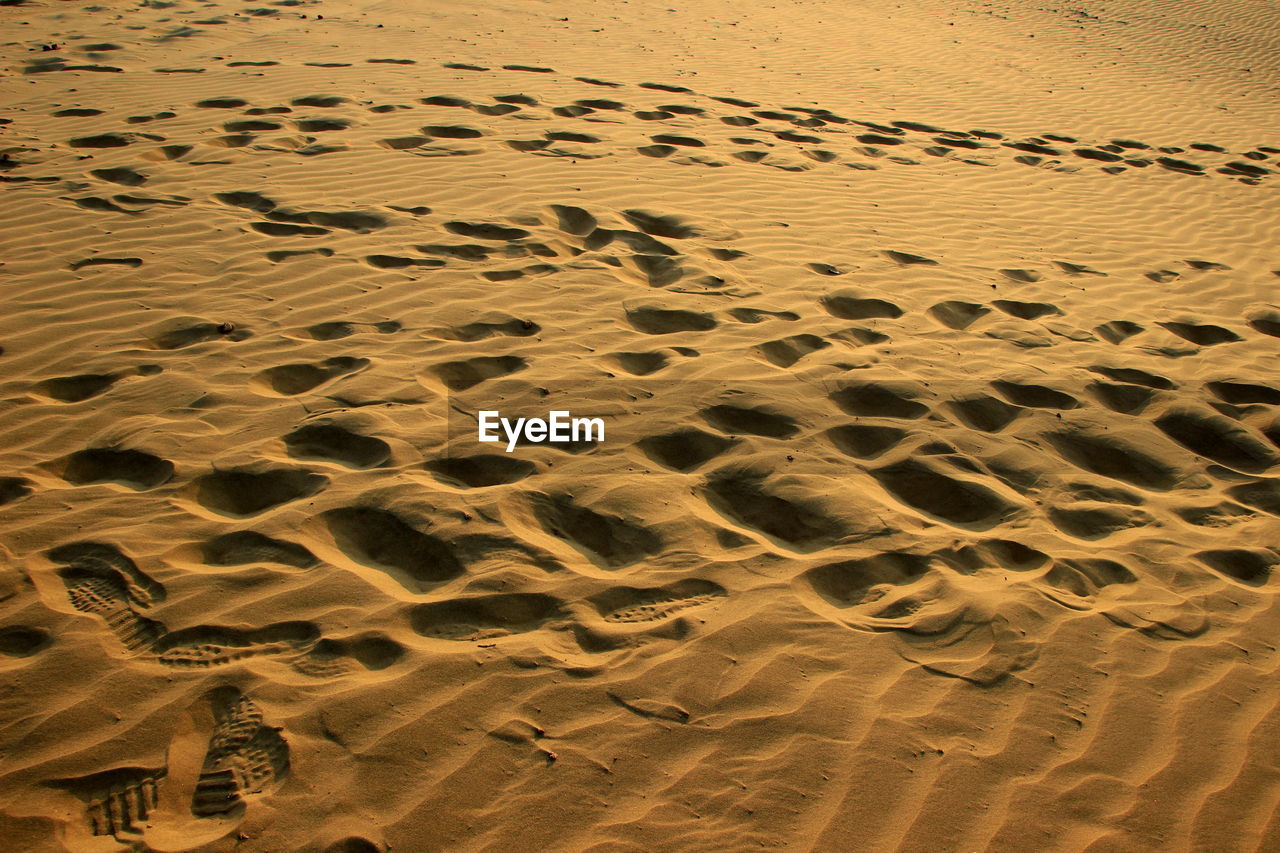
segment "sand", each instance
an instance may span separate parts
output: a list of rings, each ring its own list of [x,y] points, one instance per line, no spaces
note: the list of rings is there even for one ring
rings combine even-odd
[[[414,851],[1257,851],[1280,846],[1280,571],[1279,53],[1280,11],[1262,0],[1181,3],[1129,0],[1058,7],[1025,2],[554,3],[548,0],[92,3],[7,0],[0,7],[0,211],[0,826],[8,851]],[[605,420],[604,442],[478,444],[480,410],[540,417],[555,409]]]

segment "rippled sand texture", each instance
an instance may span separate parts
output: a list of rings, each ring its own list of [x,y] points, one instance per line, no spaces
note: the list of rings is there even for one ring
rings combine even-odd
[[[2,0],[0,51],[0,825],[6,849],[30,851],[744,851],[1274,851],[1280,837],[1280,612],[1280,204],[1280,13],[1271,2],[1103,2],[1067,7],[1020,2],[597,3],[286,0],[88,4],[74,0]],[[560,407],[608,420],[606,443],[504,450],[472,439],[479,408],[538,414]]]

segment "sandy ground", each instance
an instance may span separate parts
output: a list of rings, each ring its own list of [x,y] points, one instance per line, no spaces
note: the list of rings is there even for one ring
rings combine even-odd
[[[3,0],[0,25],[0,827],[9,851],[415,851],[1227,851],[1280,850],[1280,573],[1280,206],[1280,11],[1273,2],[747,2],[322,0],[103,3]],[[482,409],[532,416],[558,409],[607,421],[605,442],[504,447],[475,441]]]

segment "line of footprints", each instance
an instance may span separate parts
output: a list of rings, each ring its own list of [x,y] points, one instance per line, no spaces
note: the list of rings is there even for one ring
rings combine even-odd
[[[302,94],[286,104],[255,106],[243,97],[215,97],[196,102],[197,109],[241,112],[212,129],[218,135],[177,141],[162,133],[119,129],[74,135],[66,140],[72,149],[85,152],[157,143],[141,156],[151,160],[215,165],[210,151],[233,149],[314,156],[349,150],[342,133],[372,120],[390,123],[407,111],[428,107],[437,117],[418,127],[398,126],[376,143],[385,149],[425,157],[463,156],[482,152],[480,144],[491,137],[509,149],[539,156],[588,160],[621,153],[609,148],[608,128],[637,122],[655,126],[647,144],[631,147],[632,154],[689,165],[761,164],[801,172],[834,162],[855,169],[876,169],[879,163],[917,165],[919,156],[982,166],[995,166],[1003,153],[1021,165],[1071,172],[1091,163],[1110,175],[1154,168],[1185,176],[1221,175],[1246,184],[1257,184],[1275,173],[1280,146],[1264,144],[1236,153],[1209,141],[1166,146],[1125,138],[1088,141],[1061,132],[1017,139],[999,131],[946,129],[915,120],[872,121],[845,117],[825,108],[798,106],[772,107],[737,97],[703,96],[683,86],[644,82],[637,87],[642,95],[656,92],[705,98],[707,106],[683,103],[632,103],[608,97],[583,97],[564,104],[548,104],[524,92],[493,95],[491,104],[451,95],[423,96],[415,103],[369,103],[334,94]],[[122,192],[110,197],[91,195],[70,198],[82,208],[130,214],[150,208],[188,204],[191,199]],[[22,158],[42,154],[37,149],[17,148],[0,163],[6,181],[57,182],[62,178],[11,174],[18,168],[40,162]],[[92,169],[92,177],[133,188],[146,184],[146,174],[133,167]],[[164,128],[165,121],[182,120],[176,107],[123,118],[126,125]],[[581,122],[583,129],[556,128],[529,135],[530,120]],[[79,120],[106,114],[97,107],[66,107],[53,115]],[[620,83],[578,76],[577,84],[619,90],[633,88]],[[449,120],[460,109],[482,118],[476,125]],[[511,66],[506,69],[550,73],[551,69]],[[488,71],[479,67],[451,64],[449,68]],[[721,107],[730,105],[741,112],[727,113]]]

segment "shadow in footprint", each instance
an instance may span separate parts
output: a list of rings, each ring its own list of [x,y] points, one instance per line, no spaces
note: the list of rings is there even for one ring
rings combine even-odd
[[[567,495],[532,494],[529,499],[533,515],[546,532],[570,545],[602,568],[614,570],[631,565],[662,550],[663,543],[660,537],[651,530],[615,515],[594,510],[577,502]]]
[[[416,528],[394,513],[370,507],[345,507],[327,511],[319,516],[341,551],[356,562],[383,571],[410,592],[423,593],[463,574],[464,568],[446,542]]]
[[[310,459],[334,462],[356,469],[366,469],[381,466],[390,459],[390,446],[383,440],[353,432],[335,424],[325,423],[304,425],[285,436],[283,440],[290,456],[300,459]]]
[[[239,469],[212,472],[193,481],[195,502],[217,514],[234,518],[245,518],[261,514],[278,506],[316,494],[328,484],[328,477],[299,469],[271,469],[260,471]]]

